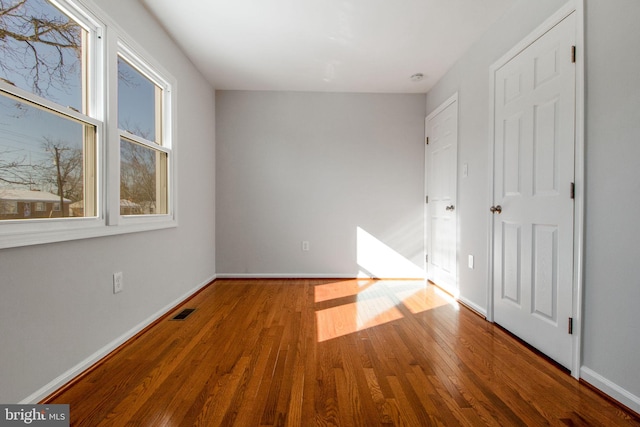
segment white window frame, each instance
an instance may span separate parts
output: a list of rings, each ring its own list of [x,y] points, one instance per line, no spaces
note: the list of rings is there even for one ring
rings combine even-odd
[[[167,213],[159,214],[133,215],[120,215],[119,203],[121,199],[118,195],[117,221],[114,215],[110,216],[110,226],[116,223],[133,227],[142,226],[146,224],[166,224],[170,226],[175,224],[175,187],[173,183],[175,175],[172,169],[175,162],[173,126],[173,105],[172,88],[176,84],[170,76],[160,65],[149,59],[147,55],[141,54],[139,48],[120,38],[117,43],[116,68],[118,58],[121,58],[162,90],[161,104],[163,109],[160,114],[161,122],[160,127],[161,131],[160,144],[148,140],[121,129],[117,128],[117,146],[119,155],[120,139],[123,138],[132,141],[153,150],[165,153],[167,157],[167,167],[166,174],[167,186],[166,193]],[[118,157],[118,190],[120,187],[120,161]],[[117,114],[116,119],[111,121],[117,126]],[[113,103],[117,105],[117,98]]]
[[[88,114],[84,114],[17,87],[0,81],[0,88],[4,94],[24,101],[35,107],[39,106],[51,114],[58,114],[68,119],[94,126],[96,130],[95,180],[96,192],[96,216],[84,218],[52,218],[21,220],[0,220],[0,248],[13,247],[75,239],[105,226],[104,218],[100,216],[101,208],[100,192],[101,178],[100,151],[104,143],[104,127],[103,123],[104,107],[104,91],[100,88],[104,87],[100,70],[104,68],[104,53],[103,35],[106,27],[86,8],[69,0],[48,0],[65,13],[73,18],[75,22],[89,32],[85,43],[88,51],[86,67],[89,76],[86,95]]]
[[[176,80],[138,46],[132,40],[120,27],[89,0],[48,0],[70,16],[90,34],[87,41],[88,57],[87,64],[89,77],[88,116],[11,85],[0,80],[0,90],[12,96],[23,99],[69,118],[95,126],[96,130],[95,176],[96,198],[96,217],[49,218],[22,220],[0,220],[0,249],[168,228],[177,226],[176,191],[175,106]],[[117,116],[117,56],[125,51],[126,58],[148,71],[152,80],[163,89],[163,146],[152,147],[168,153],[167,180],[167,214],[121,216],[119,191],[120,169],[120,138]],[[127,138],[138,141],[128,133]]]

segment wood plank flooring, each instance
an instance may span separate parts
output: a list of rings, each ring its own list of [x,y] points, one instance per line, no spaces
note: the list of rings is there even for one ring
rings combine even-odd
[[[637,416],[617,406],[531,350],[499,328],[466,309],[433,286],[414,281],[334,280],[218,280],[67,388],[46,402],[70,404],[72,426],[412,426],[579,426],[640,426]],[[168,320],[184,307],[197,308],[185,321]]]

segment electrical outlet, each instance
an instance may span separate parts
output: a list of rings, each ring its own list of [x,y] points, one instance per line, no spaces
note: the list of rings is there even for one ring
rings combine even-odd
[[[475,268],[474,267],[474,256],[472,255],[468,255],[468,267],[471,269]]]
[[[302,251],[308,251],[310,250],[310,246],[309,241],[302,241],[301,248]]]
[[[113,274],[113,293],[116,294],[122,291],[123,289],[123,273],[121,272],[117,272]]]

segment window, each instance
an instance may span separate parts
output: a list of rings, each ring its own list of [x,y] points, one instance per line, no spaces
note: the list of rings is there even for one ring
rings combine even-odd
[[[173,149],[171,115],[173,79],[138,48],[107,16],[96,17],[85,3],[74,0],[0,0],[0,248],[171,227],[176,225],[172,179]],[[117,87],[117,99],[108,99],[107,87]],[[117,47],[108,56],[106,45]],[[117,69],[106,65],[117,63]]]
[[[0,67],[0,78],[5,85],[1,87],[0,100],[0,192],[10,190],[37,191],[84,204],[85,215],[96,216],[96,189],[95,174],[86,171],[96,169],[96,135],[98,123],[90,114],[90,103],[94,94],[89,91],[88,48],[92,34],[82,20],[43,0],[27,0],[2,9],[2,59]],[[30,206],[26,205],[26,200],[17,200],[25,204],[19,219],[32,219]]]
[[[118,125],[120,137],[120,199],[121,215],[151,215],[168,213],[168,166],[171,153],[169,140],[164,133],[167,111],[164,105],[168,96],[168,85],[160,76],[128,50],[125,46],[121,45],[118,61]]]
[[[17,201],[9,201],[3,200],[1,201],[0,202],[0,218],[4,216],[17,215],[18,211],[18,205]]]

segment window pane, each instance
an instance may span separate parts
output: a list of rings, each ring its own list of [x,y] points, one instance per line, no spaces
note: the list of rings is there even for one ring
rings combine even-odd
[[[167,214],[167,189],[166,185],[167,169],[167,154],[121,138],[121,152],[120,209],[121,215],[134,215]]]
[[[118,58],[118,127],[142,138],[160,144],[159,132],[156,131],[159,124],[157,116],[160,89],[152,82],[121,58]]]
[[[84,170],[95,171],[95,157],[86,153],[95,153],[95,140],[96,130],[94,126],[78,122],[47,110],[40,109],[19,100],[0,95],[0,203],[15,205],[16,209],[1,209],[0,220],[48,218],[57,217],[95,216],[95,183],[92,176],[85,176]]]
[[[33,0],[19,1],[1,0],[0,21],[0,78],[6,82],[55,102],[63,106],[69,106],[79,111],[83,111],[82,76],[82,43],[84,30],[61,11],[45,0]]]
[[[18,206],[17,202],[8,200],[4,200],[0,199],[0,216],[10,215],[14,215],[18,213]]]

